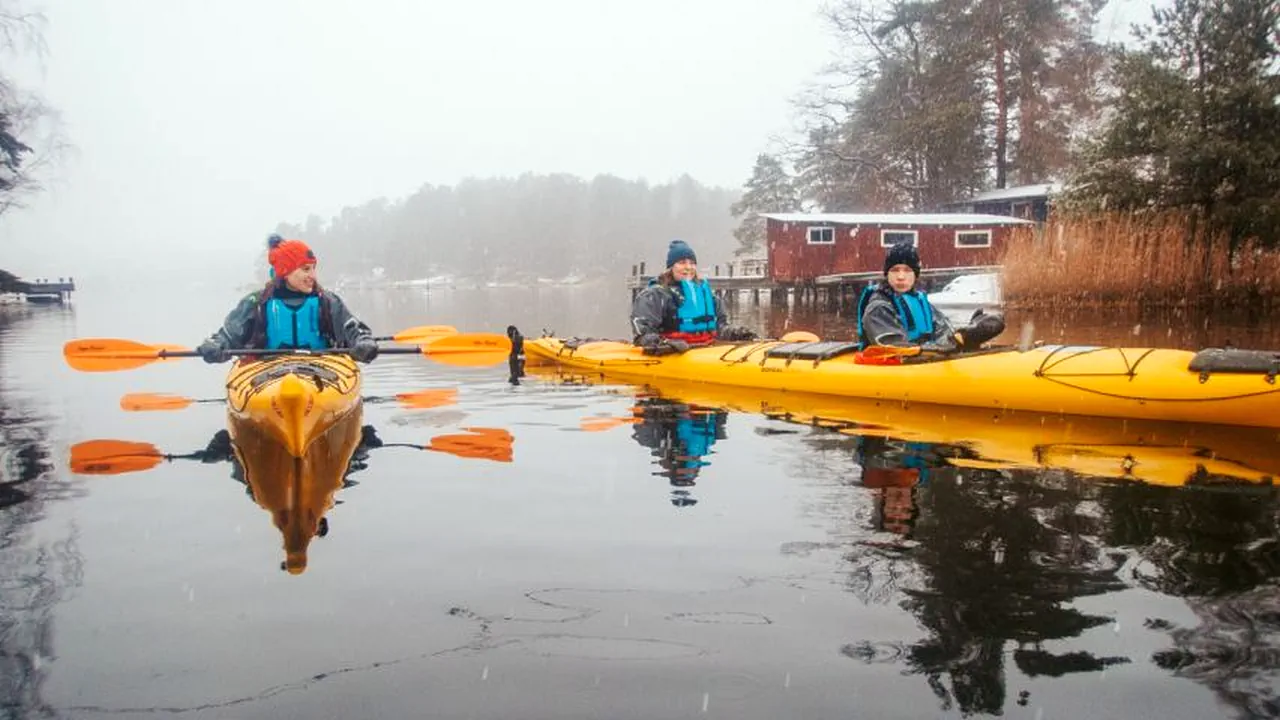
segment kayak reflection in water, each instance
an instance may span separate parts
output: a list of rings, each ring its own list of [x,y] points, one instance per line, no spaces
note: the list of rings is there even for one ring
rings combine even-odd
[[[232,462],[232,478],[243,484],[252,501],[270,514],[283,539],[285,558],[280,568],[296,575],[306,571],[308,546],[315,537],[324,537],[329,532],[328,511],[339,502],[334,500],[337,491],[356,485],[349,475],[366,468],[371,450],[386,448],[406,448],[450,454],[460,458],[512,463],[514,437],[501,428],[465,427],[462,432],[433,436],[427,444],[383,442],[372,426],[361,425],[359,412],[349,414],[314,441],[302,457],[296,457],[267,433],[258,432],[252,425],[231,427],[216,433],[204,449],[180,455],[168,454],[148,443],[113,440],[89,440],[72,445],[70,467],[73,473],[87,475],[115,475],[146,471],[168,461],[192,460],[207,464]]]
[[[384,445],[373,426],[342,423],[317,441],[317,451],[299,460],[274,451],[275,443],[259,443],[254,435],[242,436],[235,441],[227,429],[217,431],[205,449],[189,456],[204,463],[231,462],[231,478],[245,486],[246,494],[257,504],[272,515],[273,523],[283,536],[285,556],[279,567],[292,574],[299,574],[306,570],[308,546],[313,538],[327,536],[331,527],[326,513],[340,501],[333,499],[337,492],[358,484],[349,477],[354,473],[367,468],[369,452]]]
[[[648,397],[639,400],[633,411],[639,421],[634,425],[632,437],[641,445],[650,449],[660,470],[652,474],[668,478],[672,489],[670,499],[673,506],[686,507],[696,505],[698,501],[692,495],[690,488],[694,487],[701,469],[711,463],[703,459],[710,454],[716,440],[725,438],[726,410],[682,403],[659,397]]]

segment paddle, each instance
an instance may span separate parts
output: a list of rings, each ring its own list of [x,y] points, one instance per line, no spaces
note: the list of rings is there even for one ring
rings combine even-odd
[[[384,342],[419,343],[423,341],[443,336],[460,334],[454,326],[446,325],[425,325],[408,328],[390,336],[379,336],[374,338],[375,341]]]
[[[210,398],[200,399],[161,393],[131,393],[123,396],[120,401],[121,410],[133,412],[140,411],[170,411],[184,409],[195,403],[223,403],[226,399],[218,398]],[[393,398],[381,397],[365,397],[364,402],[379,402],[394,400],[407,408],[416,409],[427,409],[457,403],[457,390],[453,388],[431,389],[396,394]]]
[[[166,454],[150,443],[116,440],[101,439],[81,442],[71,446],[70,470],[75,474],[88,475],[116,475],[150,470],[165,461],[204,458],[203,452],[175,455]],[[403,443],[388,443],[367,449],[374,450],[384,447],[403,447],[450,454],[464,458],[485,459],[501,462],[512,462],[514,437],[507,430],[492,428],[462,428],[467,434],[460,433],[436,436],[426,445]]]
[[[460,433],[433,437],[428,445],[421,445],[405,443],[385,443],[379,447],[405,447],[429,451],[448,453],[463,458],[486,459],[498,462],[513,462],[513,436],[505,429],[491,428],[468,427],[461,429],[471,434]]]
[[[193,453],[185,455],[166,455],[150,443],[113,440],[92,440],[74,444],[71,449],[70,469],[75,474],[98,475],[111,475],[150,470],[166,460],[179,459],[198,459],[202,453]]]
[[[89,338],[69,341],[64,346],[64,358],[71,368],[85,372],[105,372],[135,369],[161,360],[198,356],[198,352],[172,345],[150,345],[127,339]],[[443,336],[428,340],[416,347],[379,348],[379,355],[408,354],[422,354],[430,356],[464,353],[481,353],[490,355],[510,352],[511,340],[504,335],[489,333],[470,333]],[[286,349],[271,350],[244,348],[226,350],[228,355],[261,357],[287,355],[301,355],[349,354],[350,350],[345,348],[318,351]]]

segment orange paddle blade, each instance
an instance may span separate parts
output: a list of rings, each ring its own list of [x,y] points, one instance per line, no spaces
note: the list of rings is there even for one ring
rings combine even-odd
[[[111,475],[148,470],[160,464],[164,459],[164,455],[153,445],[147,443],[113,440],[92,440],[75,444],[71,448],[70,468],[73,473],[91,475]]]
[[[817,342],[821,340],[818,335],[808,331],[792,331],[783,335],[780,340],[784,342]]]
[[[432,355],[465,352],[494,353],[511,353],[511,340],[505,335],[493,333],[467,333],[465,334],[448,335],[429,340],[422,346],[421,351],[425,354]]]
[[[434,338],[459,334],[457,328],[449,325],[425,325],[405,329],[393,335],[389,339],[396,342],[407,343],[417,343]]]
[[[120,401],[121,408],[126,411],[154,411],[177,410],[185,408],[198,401],[192,398],[166,394],[152,393],[131,393],[122,397]]]
[[[71,368],[86,372],[106,372],[133,369],[165,359],[160,353],[191,353],[191,351],[181,346],[169,344],[149,345],[131,340],[104,338],[84,338],[68,341],[64,346],[64,358]]]
[[[513,437],[507,430],[494,428],[462,428],[470,434],[453,434],[434,437],[425,449],[433,451],[448,453],[460,457],[492,460],[498,462],[513,462]]]
[[[413,409],[426,409],[456,404],[458,391],[452,387],[443,389],[436,389],[422,390],[414,392],[397,394],[396,399],[402,406]]]

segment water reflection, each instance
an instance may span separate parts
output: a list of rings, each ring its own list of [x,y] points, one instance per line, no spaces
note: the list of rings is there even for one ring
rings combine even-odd
[[[1148,628],[1169,632],[1171,646],[1154,654],[1152,662],[1176,675],[1206,684],[1243,717],[1274,717],[1280,714],[1280,697],[1276,691],[1280,664],[1280,536],[1280,494],[1273,485],[1241,489],[1226,478],[1208,477],[1196,493],[1170,493],[1139,485],[1103,487],[1099,499],[1107,520],[1100,533],[1107,543],[1133,549],[1131,580],[1155,592],[1184,597],[1200,623],[1186,628],[1159,617],[1146,618]]]
[[[721,409],[680,402],[658,396],[647,396],[638,400],[633,412],[638,421],[634,424],[632,436],[635,441],[650,450],[658,469],[653,475],[667,478],[671,487],[670,502],[677,507],[695,506],[698,501],[693,491],[702,468],[711,464],[706,458],[713,452],[712,447],[716,441],[726,438],[725,429],[728,413]]]
[[[363,410],[358,407],[313,441],[302,457],[295,457],[284,445],[254,422],[240,421],[229,415],[230,428],[217,431],[204,448],[184,454],[166,454],[148,443],[113,440],[89,440],[72,446],[70,466],[73,472],[86,475],[114,475],[149,470],[169,461],[194,461],[206,464],[228,462],[231,466],[231,478],[244,486],[248,497],[270,515],[282,537],[284,556],[280,568],[292,574],[302,574],[307,568],[309,547],[314,538],[327,536],[330,530],[329,511],[337,504],[336,493],[357,484],[350,476],[369,467],[371,451],[387,448],[407,448],[446,453],[459,457],[511,462],[513,438],[507,431],[495,428],[464,428],[462,433],[437,435],[427,445],[383,442],[372,425],[362,425]],[[438,396],[424,392],[409,395],[408,407],[435,406]]]
[[[1192,627],[1178,627],[1166,621],[1155,619],[1148,620],[1147,627],[1169,631],[1172,646],[1155,654],[1152,659],[1159,666],[1179,677],[1187,678],[1208,686],[1241,717],[1280,717],[1280,697],[1277,693],[1277,669],[1280,665],[1280,595],[1273,581],[1253,589],[1215,598],[1189,598],[1188,602],[1200,623]]]
[[[638,397],[635,437],[662,458],[689,458],[693,476],[711,440],[725,438],[709,429],[729,411],[748,412],[813,429],[803,442],[812,449],[848,451],[859,472],[837,482],[865,487],[874,511],[856,518],[863,531],[845,534],[841,546],[847,589],[866,603],[893,602],[914,615],[928,637],[908,645],[848,637],[838,651],[855,662],[900,664],[923,677],[942,710],[999,715],[1035,701],[1025,688],[1031,679],[1100,672],[1113,666],[1144,662],[1210,687],[1245,716],[1275,716],[1280,662],[1280,606],[1275,599],[1280,569],[1280,496],[1273,482],[1280,470],[1275,430],[1125,421],[896,404],[719,387],[705,384],[652,382],[631,391]],[[1115,616],[1082,609],[1081,598],[1118,593],[1136,587],[1186,599],[1201,623],[1183,628],[1162,617],[1147,618],[1147,628],[1169,632],[1170,646],[1149,656],[1119,653],[1094,630],[1116,623]],[[555,381],[567,381],[548,369],[530,368],[531,374]],[[567,382],[603,382],[602,378],[576,374]],[[680,441],[682,420],[686,436],[702,438],[701,444]]]
[[[41,691],[56,653],[53,647],[55,607],[82,581],[83,561],[74,531],[59,539],[50,539],[47,532],[37,532],[37,525],[45,518],[51,504],[76,496],[79,490],[59,479],[53,467],[49,436],[52,419],[33,410],[21,393],[8,384],[8,353],[15,328],[35,316],[69,316],[66,312],[51,307],[48,312],[33,312],[28,308],[5,307],[0,309],[0,357],[0,397],[0,697],[5,717],[25,717],[48,710]]]
[[[860,437],[855,447],[855,459],[861,470],[861,485],[872,491],[875,511],[871,529],[883,532],[887,531],[909,539],[919,514],[918,497],[920,490],[928,487],[932,470],[946,464],[932,445],[926,443],[906,442],[884,437]]]
[[[1075,480],[1052,485],[1038,481],[1033,473],[968,470],[940,475],[921,496],[920,519],[914,528],[916,544],[912,557],[926,578],[921,588],[907,591],[902,606],[915,614],[931,636],[911,647],[906,657],[910,669],[925,676],[944,709],[1000,714],[1006,705],[1008,648],[1014,665],[1027,677],[1094,671],[1130,660],[1124,657],[1097,656],[1086,650],[1050,651],[1046,643],[1078,637],[1088,629],[1107,624],[1109,617],[1084,612],[1072,606],[1079,597],[1116,591],[1126,587],[1117,575],[1122,562],[1090,535],[1091,520],[1082,505],[1082,483]]]

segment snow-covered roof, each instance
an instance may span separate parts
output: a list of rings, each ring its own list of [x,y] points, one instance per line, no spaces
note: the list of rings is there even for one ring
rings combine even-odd
[[[961,213],[908,214],[886,213],[860,214],[840,213],[770,213],[761,215],[766,218],[784,222],[822,223],[877,226],[881,225],[934,226],[986,226],[1009,225],[1030,225],[1034,222],[1006,216],[983,214]]]
[[[1060,191],[1062,187],[1060,183],[1052,182],[1032,185],[1028,185],[991,190],[976,194],[964,202],[975,203],[1035,197],[1049,196]]]

